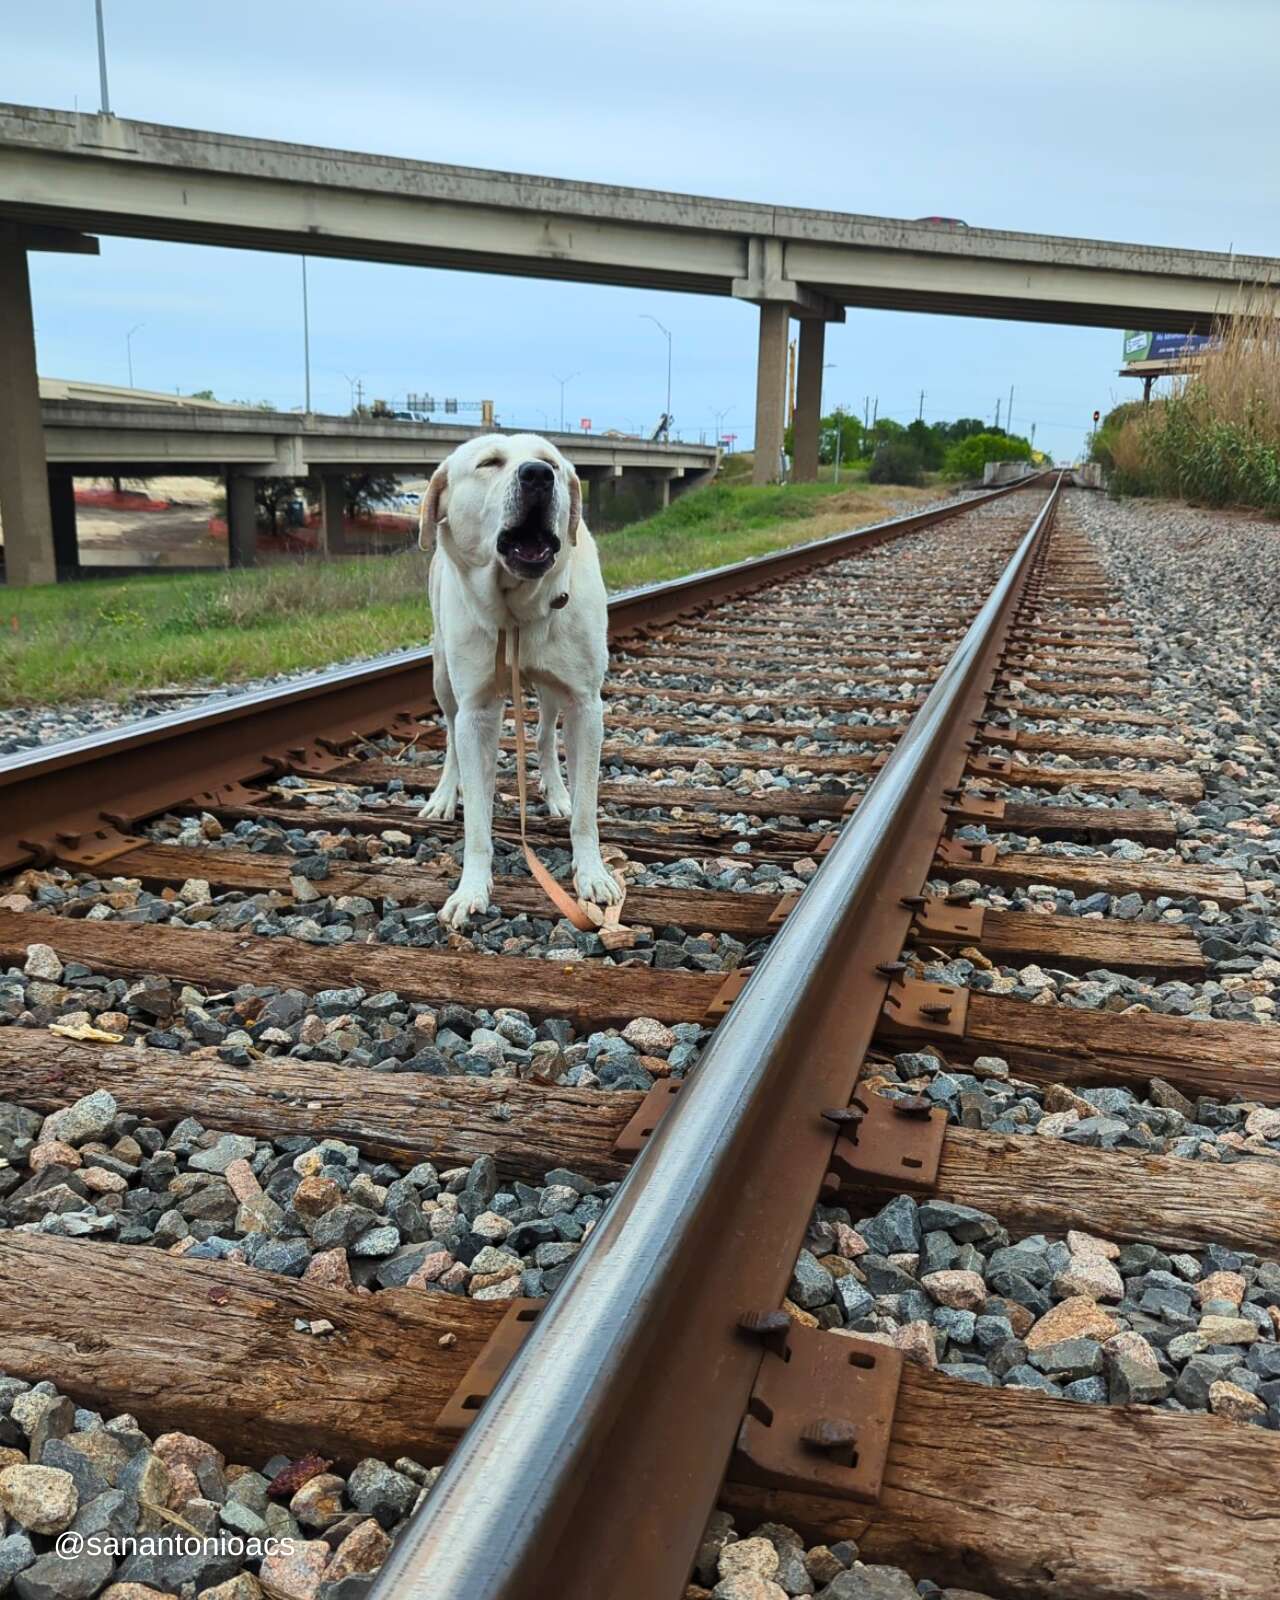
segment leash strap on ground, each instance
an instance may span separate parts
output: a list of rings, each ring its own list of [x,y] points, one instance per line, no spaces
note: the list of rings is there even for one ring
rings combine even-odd
[[[499,635],[499,658],[505,657],[510,669],[512,708],[515,727],[517,783],[520,833],[524,858],[534,879],[560,913],[581,931],[592,931],[600,925],[615,927],[620,925],[621,903],[605,908],[590,907],[597,915],[592,917],[584,903],[569,894],[539,859],[527,840],[527,754],[523,694],[520,670],[520,635],[518,629],[511,629]],[[625,894],[625,885],[620,875],[615,875]]]

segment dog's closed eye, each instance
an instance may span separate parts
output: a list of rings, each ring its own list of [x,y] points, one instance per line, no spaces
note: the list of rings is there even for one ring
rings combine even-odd
[[[492,456],[480,461],[477,465],[477,469],[488,469],[501,467],[504,463],[502,458],[497,456]]]

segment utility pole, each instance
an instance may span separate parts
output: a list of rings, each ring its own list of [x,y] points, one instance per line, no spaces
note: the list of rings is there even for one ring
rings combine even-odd
[[[1005,427],[1007,432],[1012,433],[1013,400],[1014,396],[1014,386],[1011,384],[1009,395],[1008,407],[1006,415]]]
[[[833,483],[839,483],[842,448],[842,437],[843,431],[842,426],[844,414],[842,408],[837,407],[835,411],[836,432]]]
[[[878,395],[874,400],[871,423],[873,430],[878,420]]]
[[[103,0],[95,0],[98,55],[100,80],[100,115],[111,116],[108,83],[103,10]]]
[[[925,392],[922,388],[919,397],[918,420],[922,420],[923,410],[923,405],[925,397]]]
[[[1030,432],[1030,443],[1034,452],[1034,445],[1036,428],[1036,424],[1033,422]]]
[[[864,396],[864,420],[863,424],[864,430],[864,434],[869,431],[869,416],[870,396]]]
[[[998,431],[1000,427],[1001,403],[1001,399],[997,399],[996,406],[995,421],[994,426]]]

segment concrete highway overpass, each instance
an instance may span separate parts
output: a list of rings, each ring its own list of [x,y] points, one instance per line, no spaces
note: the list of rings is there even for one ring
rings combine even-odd
[[[427,476],[456,446],[481,430],[468,426],[276,412],[156,395],[132,397],[127,390],[103,390],[112,398],[96,399],[93,386],[41,379],[41,418],[49,476],[56,566],[64,575],[78,566],[72,479],[76,476],[226,475],[229,559],[233,566],[251,565],[255,557],[254,478],[269,476],[319,480],[323,550],[341,546],[344,477],[369,471]],[[588,488],[587,519],[607,523],[615,493],[641,486],[643,501],[654,509],[714,474],[720,452],[713,446],[552,432],[546,435],[573,463]],[[76,398],[48,398],[49,390],[72,394]]]
[[[781,447],[787,342],[791,317],[801,323],[795,470],[800,479],[815,475],[824,326],[853,306],[1160,331],[1207,331],[1216,319],[1230,316],[1253,286],[1277,280],[1280,263],[1266,258],[922,223],[507,173],[324,149],[63,111],[0,104],[0,228],[8,223],[7,267],[0,261],[0,346],[0,360],[25,348],[25,267],[12,264],[24,251],[109,234],[731,296],[760,308],[755,470],[762,481],[775,476]],[[16,402],[16,382],[0,380],[0,410]],[[0,497],[6,494],[5,448],[0,444]]]

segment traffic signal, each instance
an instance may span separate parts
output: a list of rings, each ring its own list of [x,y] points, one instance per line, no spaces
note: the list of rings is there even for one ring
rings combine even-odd
[[[1095,425],[1099,422],[1100,418],[1100,413],[1096,408],[1093,414],[1093,421]]]

